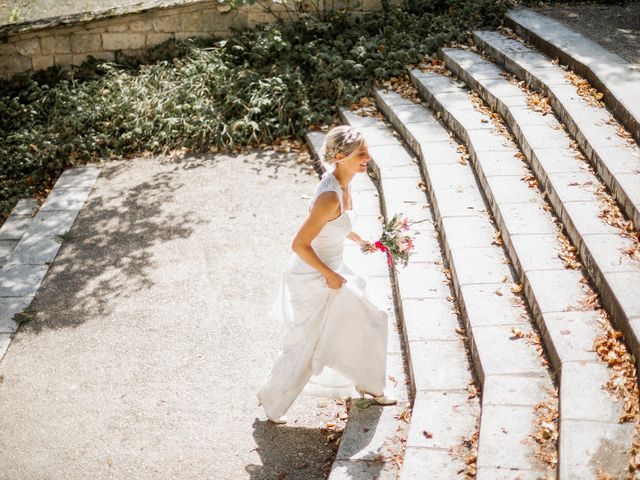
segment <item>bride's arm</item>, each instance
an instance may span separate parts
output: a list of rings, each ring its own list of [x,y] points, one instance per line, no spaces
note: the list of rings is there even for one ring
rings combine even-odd
[[[354,231],[350,231],[348,235],[345,237],[350,239],[362,247],[365,245],[369,245],[369,247],[368,252],[375,251],[376,247],[370,242],[363,239],[356,233]]]
[[[368,243],[359,236],[356,232],[350,230],[349,234],[345,237],[353,241],[359,245],[363,245],[364,243]]]
[[[311,244],[312,240],[317,236],[328,221],[334,216],[339,204],[339,202],[336,192],[324,192],[318,196],[308,216],[297,233],[292,242],[291,249],[304,261],[326,277],[336,274],[318,257]]]

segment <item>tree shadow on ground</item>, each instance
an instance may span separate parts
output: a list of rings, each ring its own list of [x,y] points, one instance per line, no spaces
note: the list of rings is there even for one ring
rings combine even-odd
[[[60,249],[29,308],[29,314],[22,316],[21,331],[38,333],[48,329],[76,327],[90,318],[102,317],[112,312],[113,305],[125,299],[133,300],[155,285],[152,276],[157,265],[153,251],[154,247],[165,242],[189,238],[201,225],[211,223],[212,219],[202,213],[197,205],[176,205],[196,182],[224,198],[224,191],[216,192],[219,186],[210,183],[211,171],[198,173],[199,169],[210,169],[219,161],[250,163],[253,171],[270,181],[278,179],[280,169],[308,174],[312,169],[307,161],[295,151],[289,154],[254,148],[247,153],[210,155],[197,154],[174,158],[170,156],[109,161],[103,164],[101,173],[90,195],[64,240]],[[222,203],[218,206],[223,209],[227,206]],[[179,255],[173,261],[180,263]],[[144,168],[140,168],[140,162],[144,162]]]
[[[190,236],[196,227],[203,222],[193,210],[176,213],[169,211],[166,207],[186,185],[179,178],[181,169],[202,167],[205,160],[192,160],[182,163],[173,162],[173,168],[167,168],[167,160],[151,159],[134,160],[147,162],[152,173],[146,171],[142,174],[132,168],[132,161],[113,161],[105,164],[93,190],[65,238],[59,251],[30,307],[34,314],[34,319],[23,324],[20,328],[37,333],[42,330],[73,327],[83,323],[89,318],[109,313],[111,299],[124,296],[132,297],[154,285],[148,274],[154,263],[151,247],[156,244]]]

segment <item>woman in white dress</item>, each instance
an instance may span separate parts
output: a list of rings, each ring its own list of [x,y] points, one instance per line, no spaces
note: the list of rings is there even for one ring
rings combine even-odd
[[[259,404],[263,405],[268,419],[275,423],[286,423],[283,416],[301,391],[335,397],[358,392],[362,398],[367,395],[380,405],[393,405],[396,401],[385,396],[388,315],[367,298],[365,291],[366,280],[347,266],[343,260],[344,240],[348,238],[360,245],[367,245],[372,252],[376,248],[351,230],[354,212],[351,206],[350,183],[355,174],[366,172],[366,165],[370,158],[362,133],[347,126],[337,126],[327,133],[321,152],[327,170],[318,184],[309,202],[310,212],[292,241],[292,253],[283,271],[276,300],[268,315],[284,323],[286,332],[280,352],[257,394]]]

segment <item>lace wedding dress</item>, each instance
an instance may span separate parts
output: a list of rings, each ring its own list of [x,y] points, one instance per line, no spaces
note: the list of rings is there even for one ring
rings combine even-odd
[[[327,223],[311,244],[319,258],[330,268],[343,276],[348,281],[339,289],[329,289],[323,276],[294,253],[290,257],[283,271],[276,300],[269,313],[270,317],[283,323],[286,329],[281,351],[259,389],[258,396],[268,416],[275,419],[284,415],[300,392],[333,397],[356,395],[354,385],[359,385],[363,390],[379,394],[383,392],[385,385],[388,318],[386,312],[380,309],[366,297],[366,279],[355,272],[343,262],[344,239],[350,231],[355,214],[353,210],[344,211],[341,187],[331,169],[322,176],[309,203],[309,209],[321,192],[336,191],[340,204],[340,215]]]

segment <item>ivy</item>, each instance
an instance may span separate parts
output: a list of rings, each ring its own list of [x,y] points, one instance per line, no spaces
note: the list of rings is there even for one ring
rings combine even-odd
[[[195,39],[179,42],[171,40],[150,50],[142,58],[130,58],[118,55],[113,63],[91,59],[79,66],[53,67],[43,72],[27,73],[0,82],[0,217],[6,217],[18,198],[36,194],[52,184],[64,168],[104,157],[132,157],[143,152],[158,153],[183,146],[197,153],[270,143],[283,135],[301,139],[309,125],[332,122],[339,106],[349,104],[372,94],[374,82],[404,73],[406,64],[417,63],[447,42],[466,41],[469,29],[497,27],[508,5],[506,0],[408,0],[404,7],[368,14],[350,22],[347,11],[332,12],[324,20],[304,11],[296,21],[271,23],[254,30],[236,31],[228,38]]]

